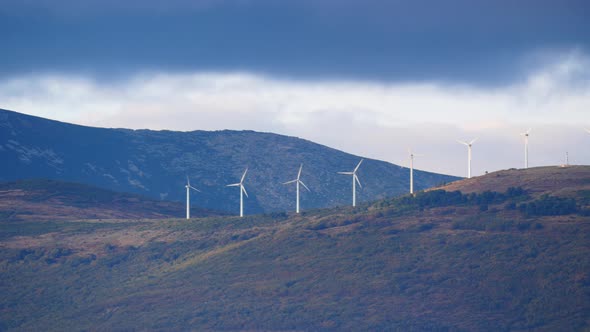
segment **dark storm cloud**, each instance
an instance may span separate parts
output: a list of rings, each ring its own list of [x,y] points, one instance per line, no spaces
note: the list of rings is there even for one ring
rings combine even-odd
[[[590,6],[587,1],[282,1],[72,1],[32,1],[0,0],[0,39],[2,43],[0,76],[34,72],[87,72],[105,77],[139,71],[245,71],[297,78],[338,78],[394,81],[405,80],[446,80],[485,84],[513,80],[528,69],[525,62],[533,52],[576,48],[585,52],[590,46],[590,29],[586,15]]]

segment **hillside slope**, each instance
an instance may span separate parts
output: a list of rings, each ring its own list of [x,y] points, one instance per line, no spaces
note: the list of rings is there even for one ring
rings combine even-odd
[[[484,331],[519,330],[577,331],[590,328],[590,240],[589,193],[585,185],[590,179],[590,166],[562,170],[567,174],[553,177],[536,169],[524,171],[524,175],[539,177],[539,181],[521,182],[512,172],[503,178],[490,174],[477,179],[495,187],[480,186],[477,192],[467,194],[435,190],[350,208],[315,210],[299,215],[282,214],[198,219],[189,223],[178,219],[135,222],[74,222],[21,224],[17,230],[11,224],[0,224],[0,266],[3,277],[0,286],[0,330],[335,330]],[[527,209],[544,201],[570,204],[573,199],[573,209]],[[577,178],[566,197],[558,193],[569,177]],[[553,184],[531,194],[542,181]],[[501,193],[492,190],[497,186],[509,188]]]
[[[529,193],[538,196],[543,194],[549,192],[553,195],[567,196],[575,195],[575,192],[581,190],[590,190],[590,178],[588,178],[588,166],[573,165],[567,167],[549,166],[524,169],[513,169],[497,171],[486,175],[454,182],[439,188],[448,191],[458,190],[464,193],[481,192],[487,190],[500,192],[504,192],[510,187],[516,187],[520,186],[526,188]]]
[[[0,110],[0,181],[9,181],[27,178],[49,178],[89,184],[121,192],[132,192],[158,199],[183,201],[186,175],[190,176],[192,184],[203,191],[194,196],[193,204],[206,208],[234,212],[238,211],[239,191],[225,186],[238,180],[247,166],[250,170],[244,184],[250,196],[245,203],[245,214],[294,210],[295,187],[281,184],[295,178],[300,164],[304,164],[302,178],[311,190],[301,195],[301,205],[303,209],[351,204],[350,178],[336,173],[353,169],[361,158],[301,139],[273,134],[248,131],[203,131],[183,132],[93,128],[58,122],[8,111]],[[366,160],[358,173],[364,188],[358,192],[359,201],[369,201],[408,192],[409,169],[376,160]],[[417,171],[415,175],[415,187],[421,189],[452,181],[458,178],[432,173]]]
[[[87,185],[54,180],[32,179],[0,183],[0,222],[15,221],[71,220],[82,219],[123,219],[180,217],[186,214],[185,207],[182,203],[153,200],[141,195],[120,193]],[[192,217],[201,217],[218,214],[214,212],[192,207],[191,212]]]

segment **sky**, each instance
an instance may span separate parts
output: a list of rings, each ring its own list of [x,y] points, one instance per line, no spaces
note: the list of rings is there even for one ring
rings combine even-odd
[[[524,166],[524,140],[519,134],[531,128],[529,166],[564,164],[566,151],[572,164],[590,164],[590,135],[583,130],[590,127],[590,21],[586,17],[590,9],[589,1],[501,0],[396,1],[304,0],[292,1],[238,0],[166,1],[0,0],[0,108],[89,126],[183,130],[247,129],[296,136],[359,155],[407,166],[408,148],[424,156],[415,159],[416,168],[465,177],[467,149],[455,141],[479,138],[473,147],[473,174]]]

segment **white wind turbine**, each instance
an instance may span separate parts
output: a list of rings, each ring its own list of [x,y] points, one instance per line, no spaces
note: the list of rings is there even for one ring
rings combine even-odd
[[[245,171],[243,174],[239,183],[231,184],[227,185],[227,187],[238,186],[240,187],[240,217],[243,217],[243,194],[245,194],[247,198],[248,196],[248,195],[243,184],[248,169],[247,167]]]
[[[360,182],[356,173],[360,166],[363,161],[363,159],[360,160],[360,161],[352,172],[338,172],[338,174],[351,175],[352,175],[352,183],[353,201],[352,206],[355,207],[356,205],[356,182],[362,189],[362,186]]]
[[[301,163],[298,173],[297,178],[293,180],[283,183],[284,184],[296,183],[296,191],[297,195],[296,200],[296,213],[300,213],[300,184],[304,186],[303,187],[309,191],[311,191],[309,189],[300,179],[301,174],[302,170],[302,165]]]
[[[198,192],[200,192],[199,190],[194,187],[191,186],[190,183],[189,177],[187,175],[187,184],[185,185],[186,191],[186,218],[187,220],[190,219],[190,190],[192,189]]]
[[[420,154],[414,154],[410,148],[408,148],[409,157],[410,163],[410,194],[413,194],[414,192],[413,179],[413,163],[414,157],[424,156]]]
[[[472,146],[475,141],[477,141],[478,138],[474,138],[468,143],[460,140],[456,140],[460,143],[467,146],[468,148],[468,178],[471,178],[471,169],[472,151]]]
[[[525,151],[525,169],[529,168],[528,167],[528,139],[532,128],[529,128],[526,132],[519,134],[524,137],[524,141],[525,143],[524,147]]]

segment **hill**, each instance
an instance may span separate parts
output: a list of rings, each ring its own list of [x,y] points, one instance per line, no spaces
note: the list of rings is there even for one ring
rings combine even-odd
[[[180,203],[155,200],[136,194],[119,193],[87,185],[53,180],[33,179],[10,182],[0,183],[0,222],[25,221],[95,219],[127,219],[180,217],[185,214],[185,206]],[[192,208],[191,215],[195,217],[201,217],[218,214],[204,209]]]
[[[301,196],[302,209],[326,207],[351,204],[350,179],[335,172],[352,170],[361,158],[302,139],[273,134],[248,131],[200,131],[184,132],[93,128],[63,123],[4,110],[0,110],[0,181],[10,181],[29,178],[48,178],[88,184],[120,192],[131,192],[157,199],[184,201],[185,176],[190,176],[192,184],[203,191],[193,199],[195,206],[237,213],[239,204],[239,191],[224,186],[238,181],[246,166],[250,169],[245,184],[250,196],[245,203],[245,214],[294,210],[294,187],[281,184],[296,177],[300,163],[304,164],[302,179],[312,191]],[[395,196],[407,192],[409,185],[409,170],[382,161],[366,160],[358,172],[364,188],[358,192],[360,202]],[[453,181],[458,178],[418,170],[415,174],[415,187],[421,189]]]
[[[553,166],[541,167],[537,167],[526,169],[512,169],[499,171],[491,173],[485,176],[475,177],[454,182],[439,188],[448,191],[458,190],[464,193],[481,192],[487,190],[492,191],[503,192],[512,187],[525,187],[530,194],[538,196],[549,192],[554,195],[567,196],[575,195],[576,191],[581,190],[590,190],[590,179],[587,178],[588,166],[580,166],[573,165],[566,167],[559,167]]]
[[[185,221],[180,219],[107,222],[60,222],[0,224],[0,266],[3,276],[0,285],[0,330],[356,330],[467,331],[529,330],[578,331],[590,328],[590,192],[586,189],[590,176],[590,166],[554,170],[549,168],[501,172],[459,182],[452,187],[467,192],[436,190],[364,204],[356,208],[322,209],[296,215],[280,213],[244,217],[214,217]]]

